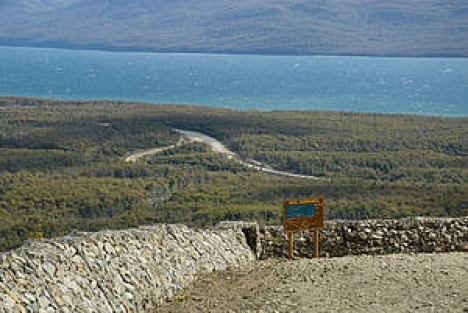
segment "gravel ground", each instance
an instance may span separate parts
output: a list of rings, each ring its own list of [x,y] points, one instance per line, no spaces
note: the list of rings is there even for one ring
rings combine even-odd
[[[323,259],[275,260],[260,261],[247,268],[207,274],[202,276],[174,299],[152,312],[468,312],[468,253],[368,256]]]

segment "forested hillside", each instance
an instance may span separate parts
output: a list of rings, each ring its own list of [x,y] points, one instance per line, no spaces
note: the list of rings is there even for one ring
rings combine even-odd
[[[196,0],[184,1],[180,0],[164,1],[135,0],[131,1],[115,0],[0,0],[0,45],[55,47],[78,49],[132,50],[168,52],[206,52],[282,54],[329,54],[399,56],[468,56],[468,3],[463,0],[442,1],[438,0],[339,0],[261,0],[212,1]]]
[[[169,105],[152,105],[115,102],[67,102],[33,99],[0,98],[0,249],[5,250],[19,245],[26,239],[41,233],[48,237],[63,235],[73,230],[95,230],[105,228],[120,228],[159,222],[181,222],[198,226],[209,226],[223,219],[254,219],[262,223],[279,223],[281,218],[280,200],[288,198],[324,196],[326,200],[327,218],[349,218],[423,216],[468,216],[468,118],[441,118],[437,117],[306,111],[296,112],[235,111],[222,109]],[[218,139],[245,159],[254,159],[281,170],[318,176],[319,180],[277,177],[250,170],[201,144],[190,144],[130,163],[124,161],[126,155],[134,151],[170,145],[178,141],[180,136],[173,128],[200,131]]]

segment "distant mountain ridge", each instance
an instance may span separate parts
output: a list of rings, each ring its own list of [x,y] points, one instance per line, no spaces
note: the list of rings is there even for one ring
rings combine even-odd
[[[420,0],[416,1],[404,0],[308,0],[246,0],[230,1],[174,0],[170,1],[154,0],[0,0],[0,45],[10,45],[117,50],[131,50],[173,52],[212,52],[235,53],[375,55],[386,56],[468,56],[468,1]]]

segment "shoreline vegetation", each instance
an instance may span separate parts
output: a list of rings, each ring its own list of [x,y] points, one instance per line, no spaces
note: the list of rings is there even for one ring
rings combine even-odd
[[[221,220],[255,220],[262,224],[280,224],[281,208],[278,200],[318,196],[326,198],[326,219],[397,218],[415,216],[460,217],[468,214],[468,117],[443,117],[416,115],[310,111],[246,111],[183,105],[155,105],[114,101],[67,101],[27,98],[0,97],[0,251],[12,249],[37,234],[46,237],[62,236],[73,230],[92,231],[109,228],[124,228],[147,224],[179,222],[198,227],[209,227]],[[284,172],[321,177],[319,181],[269,175],[242,165],[223,154],[213,152],[204,142],[193,142],[179,146],[180,134],[173,129],[191,130],[216,138],[243,160],[254,160]],[[133,152],[168,146],[175,147],[133,162],[125,162],[124,158]]]
[[[182,103],[160,102],[156,102],[133,100],[105,99],[73,99],[49,98],[42,96],[33,96],[3,95],[0,94],[0,110],[8,106],[61,106],[66,105],[81,106],[100,103],[106,105],[143,106],[156,107],[160,106],[165,107],[187,108],[205,110],[217,110],[242,114],[247,114],[250,112],[259,113],[292,113],[299,114],[303,112],[308,114],[317,113],[323,114],[366,115],[374,115],[380,117],[412,117],[448,119],[460,119],[464,120],[468,119],[468,115],[433,114],[429,113],[413,113],[360,111],[333,109],[326,110],[318,109],[294,109],[290,110],[280,109],[272,109],[268,110],[255,108],[235,108],[216,106]]]

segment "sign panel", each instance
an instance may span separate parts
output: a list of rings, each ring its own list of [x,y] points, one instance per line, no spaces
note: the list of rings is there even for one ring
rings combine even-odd
[[[285,232],[290,232],[306,230],[312,230],[324,227],[324,202],[323,198],[311,198],[313,199],[293,200],[285,200],[283,203],[284,229]]]

